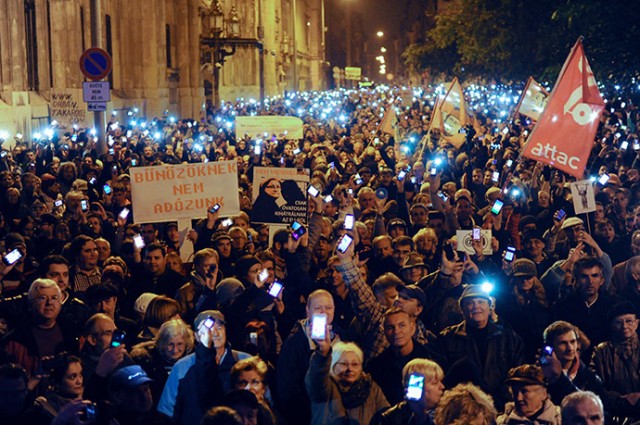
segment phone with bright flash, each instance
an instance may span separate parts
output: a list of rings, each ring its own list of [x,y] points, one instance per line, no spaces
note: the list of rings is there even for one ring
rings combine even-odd
[[[278,298],[283,289],[283,284],[280,282],[276,280],[270,286],[268,291],[269,295],[270,295],[275,298]]]
[[[3,256],[2,260],[5,265],[9,266],[14,264],[20,260],[23,256],[22,252],[19,248],[15,248],[4,256]]]
[[[311,338],[317,340],[324,340],[326,337],[327,318],[326,314],[315,314],[312,316],[311,331]]]
[[[340,241],[336,249],[341,253],[345,253],[353,241],[352,237],[346,234],[345,234]]]
[[[306,229],[303,225],[296,221],[295,220],[291,227],[292,231],[291,235],[293,239],[297,241],[298,240],[306,233]]]
[[[355,222],[355,218],[353,214],[348,214],[345,216],[344,223],[344,228],[347,230],[351,230],[354,228]]]
[[[307,190],[308,193],[313,197],[317,197],[319,194],[320,193],[318,189],[315,187],[311,185],[310,185]]]
[[[409,378],[406,390],[406,396],[407,400],[411,400],[416,401],[421,399],[423,395],[425,377],[423,375],[412,373]]]

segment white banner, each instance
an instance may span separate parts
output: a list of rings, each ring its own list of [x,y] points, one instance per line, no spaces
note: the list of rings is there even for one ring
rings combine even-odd
[[[263,138],[269,138],[273,135],[279,136],[283,134],[285,139],[303,139],[303,123],[300,118],[288,116],[240,116],[236,118],[236,137],[239,139],[248,134],[252,139]]]
[[[308,200],[306,192],[309,180],[309,169],[258,167],[254,167],[252,222],[278,224],[290,224],[296,221],[307,225],[307,212]]]
[[[130,168],[132,199],[135,223],[163,222],[184,219],[192,219],[205,217],[207,208],[215,204],[220,204],[220,216],[232,216],[238,214],[240,210],[238,190],[237,165],[236,161],[221,161],[215,162]]]

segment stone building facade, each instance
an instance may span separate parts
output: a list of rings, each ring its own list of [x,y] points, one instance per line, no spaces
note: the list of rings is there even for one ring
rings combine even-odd
[[[87,105],[82,100],[82,84],[85,79],[80,70],[79,59],[84,50],[96,44],[109,52],[113,63],[113,71],[106,79],[111,83],[111,101],[107,105],[107,113],[137,107],[141,115],[149,117],[159,116],[166,110],[181,117],[198,117],[210,96],[213,63],[201,50],[201,19],[198,9],[210,5],[211,0],[0,0],[0,130],[30,134],[56,117],[64,126],[75,119],[93,120],[89,113],[82,117]],[[262,43],[262,52],[256,48],[239,47],[233,56],[229,56],[220,70],[220,99],[231,100],[240,97],[259,99],[261,91],[267,96],[280,94],[287,90],[320,90],[325,88],[326,66],[324,40],[324,0],[220,0],[220,5],[227,18],[232,7],[236,8],[240,21],[240,38],[253,39]],[[91,11],[97,11],[100,21],[92,24]]]

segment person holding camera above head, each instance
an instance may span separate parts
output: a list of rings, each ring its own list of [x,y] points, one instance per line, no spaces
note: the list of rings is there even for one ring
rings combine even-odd
[[[309,359],[312,351],[313,343],[311,335],[314,314],[322,314],[326,316],[326,324],[330,326],[333,322],[335,307],[333,297],[328,291],[320,289],[313,292],[308,296],[306,310],[306,319],[297,322],[293,329],[284,343],[278,359],[276,370],[276,395],[282,414],[289,423],[309,423],[311,419],[310,403],[304,383],[304,378],[309,366]],[[330,328],[330,339],[334,344],[341,340],[337,329]]]
[[[329,334],[329,328],[326,324],[324,329],[320,328],[312,329],[312,338],[316,345],[309,362],[309,367],[305,379],[305,385],[311,401],[312,415],[311,425],[316,425],[338,423],[344,421],[348,421],[358,424],[368,424],[377,412],[390,406],[380,388],[369,375],[363,372],[363,354],[359,347],[353,343],[338,342],[332,346]]]
[[[233,366],[237,361],[251,357],[246,353],[233,350],[227,342],[225,318],[221,312],[216,310],[205,310],[197,315],[194,321],[196,345],[194,353],[188,355],[177,361],[170,373],[158,404],[158,412],[167,417],[174,423],[186,425],[199,423],[206,411],[222,398],[225,392],[231,389],[230,373]]]
[[[444,374],[443,370],[436,362],[420,358],[416,358],[407,363],[402,370],[402,385],[405,393],[404,399],[373,419],[370,425],[433,425],[435,410],[443,394],[444,388],[442,381]]]

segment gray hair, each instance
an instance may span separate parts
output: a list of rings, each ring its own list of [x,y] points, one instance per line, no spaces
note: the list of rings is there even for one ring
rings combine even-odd
[[[28,291],[28,299],[29,303],[33,303],[38,296],[41,289],[55,288],[57,292],[58,298],[62,296],[60,289],[56,282],[50,279],[43,278],[39,278],[34,280],[30,287]]]
[[[568,395],[562,400],[561,407],[562,423],[569,424],[573,413],[574,413],[577,406],[582,402],[586,400],[590,400],[598,407],[601,417],[604,418],[604,413],[603,404],[598,395],[590,391],[578,391]]]

